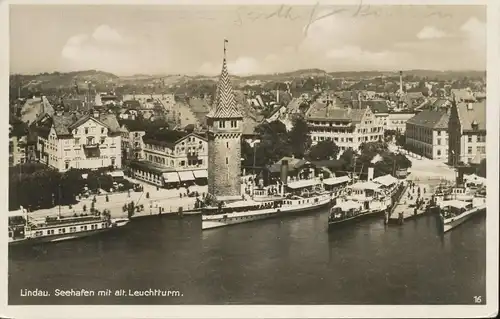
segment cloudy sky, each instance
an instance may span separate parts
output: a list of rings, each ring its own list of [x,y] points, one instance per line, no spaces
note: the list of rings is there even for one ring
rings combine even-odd
[[[30,73],[95,69],[112,72],[118,75],[146,74],[215,74],[219,72],[224,38],[228,39],[227,54],[230,72],[238,75],[281,72],[305,68],[319,68],[330,71],[431,69],[440,70],[486,70],[486,9],[481,6],[359,6],[343,7],[321,6],[204,6],[97,6],[70,5],[58,6],[12,5],[10,9],[10,55],[11,73]]]

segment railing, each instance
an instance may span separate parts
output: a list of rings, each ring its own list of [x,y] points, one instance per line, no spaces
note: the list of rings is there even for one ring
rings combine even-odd
[[[403,196],[407,190],[409,186],[407,182],[406,185],[402,188],[402,192],[400,187],[393,196],[391,206],[391,208],[388,215],[389,217],[392,216],[393,213],[401,200]]]

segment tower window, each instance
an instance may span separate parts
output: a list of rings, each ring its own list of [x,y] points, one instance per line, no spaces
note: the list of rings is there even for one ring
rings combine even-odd
[[[229,148],[229,143],[227,141],[226,144],[227,148]]]
[[[225,121],[219,121],[219,128],[225,128]]]
[[[226,156],[226,164],[228,164],[228,158]]]

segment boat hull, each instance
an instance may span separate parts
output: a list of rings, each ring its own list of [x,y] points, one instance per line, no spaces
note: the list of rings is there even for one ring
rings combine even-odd
[[[349,218],[341,220],[335,221],[329,220],[328,223],[328,228],[329,230],[359,222],[359,221],[384,215],[385,211],[386,210],[378,210],[376,211],[372,211],[368,212]]]
[[[26,238],[14,240],[9,241],[9,246],[31,245],[35,245],[48,243],[52,243],[83,238],[115,230],[127,225],[129,221],[119,221],[114,225],[106,228],[77,232],[73,233],[57,234],[49,236],[38,237],[34,238]]]
[[[217,217],[213,216],[202,216],[202,230],[217,228],[227,226],[244,223],[266,219],[279,217],[280,216],[301,214],[317,210],[326,207],[332,201],[329,199],[321,201],[315,205],[303,206],[296,206],[268,209],[264,209],[247,213],[235,214],[226,217],[217,215]]]
[[[476,207],[457,216],[451,218],[447,218],[445,219],[442,214],[439,215],[443,232],[445,233],[457,227],[473,217],[483,214],[486,212],[486,206],[482,206],[480,207]]]

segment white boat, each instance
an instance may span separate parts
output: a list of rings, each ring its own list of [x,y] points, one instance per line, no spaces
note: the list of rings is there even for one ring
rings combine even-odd
[[[365,217],[377,215],[380,213],[384,213],[391,207],[391,197],[394,192],[393,190],[389,191],[382,188],[379,184],[372,182],[359,182],[347,187],[344,195],[336,200],[337,203],[330,209],[328,221],[328,226],[329,228]]]
[[[302,213],[321,208],[327,206],[331,201],[331,194],[326,192],[321,193],[312,193],[305,196],[289,195],[284,198],[260,201],[244,200],[231,203],[218,207],[207,207],[203,209],[202,224],[202,230],[210,229],[220,227],[249,222],[259,220],[271,218],[283,215],[290,215],[296,213]]]
[[[129,222],[129,218],[110,218],[109,215],[92,215],[90,214],[78,216],[58,217],[48,217],[43,221],[37,221],[29,217],[24,209],[24,215],[20,216],[13,216],[9,218],[9,245],[28,244],[33,244],[57,242],[79,238],[97,234],[125,226]]]
[[[439,204],[440,212],[439,216],[443,232],[446,232],[460,225],[471,218],[475,216],[486,212],[486,203],[485,198],[481,197],[476,197],[471,201],[449,200],[440,202]]]

